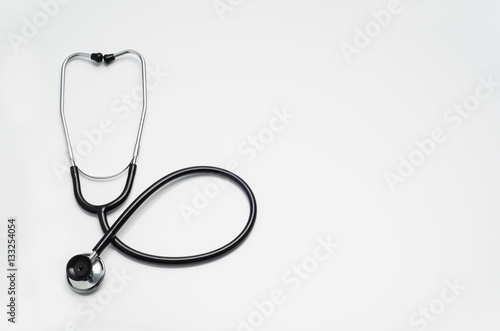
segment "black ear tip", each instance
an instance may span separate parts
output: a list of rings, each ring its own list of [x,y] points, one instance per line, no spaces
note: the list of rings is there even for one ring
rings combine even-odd
[[[91,60],[92,60],[98,63],[102,62],[103,58],[103,55],[100,53],[92,53],[91,56]]]
[[[87,279],[91,276],[92,272],[92,262],[90,258],[86,255],[80,254],[73,257],[68,261],[66,268],[67,276],[71,279],[75,281],[82,281]]]
[[[114,54],[105,54],[103,58],[105,63],[108,64],[115,60],[115,58]]]

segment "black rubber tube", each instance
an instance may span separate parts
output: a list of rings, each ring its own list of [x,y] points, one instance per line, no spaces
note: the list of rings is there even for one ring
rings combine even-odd
[[[257,211],[257,206],[255,197],[251,189],[240,177],[233,173],[224,169],[210,166],[198,166],[186,168],[176,171],[165,176],[153,184],[138,196],[126,209],[118,218],[111,227],[107,220],[107,213],[122,203],[123,203],[130,192],[137,165],[131,163],[126,184],[122,193],[119,197],[108,204],[96,206],[90,204],[83,197],[79,180],[78,168],[75,166],[71,168],[71,172],[73,180],[75,197],[81,207],[88,212],[94,213],[98,216],[104,235],[96,245],[93,250],[100,254],[111,243],[124,254],[136,259],[152,263],[163,264],[182,264],[197,263],[219,257],[227,253],[238,246],[249,234],[255,222]],[[196,255],[175,257],[161,256],[153,255],[139,251],[127,245],[117,237],[117,233],[133,214],[148,198],[165,185],[181,178],[194,175],[201,175],[203,174],[216,175],[221,176],[230,180],[242,189],[248,200],[250,208],[249,217],[245,226],[241,232],[231,241],[225,245],[214,250],[204,253]]]
[[[79,175],[79,171],[77,166],[72,166],[70,170],[72,178],[75,198],[80,206],[85,210],[91,213],[99,214],[102,211],[107,212],[111,211],[119,206],[124,203],[131,191],[133,183],[135,176],[137,165],[132,163],[130,163],[128,167],[128,173],[126,183],[122,192],[119,196],[108,204],[100,205],[94,205],[87,202],[82,193]]]

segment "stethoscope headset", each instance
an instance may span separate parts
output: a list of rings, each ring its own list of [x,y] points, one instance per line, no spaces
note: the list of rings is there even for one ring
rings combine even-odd
[[[100,256],[106,247],[110,244],[127,256],[150,263],[164,265],[192,264],[207,261],[221,256],[229,252],[239,245],[248,236],[255,222],[257,209],[255,197],[251,189],[239,176],[225,169],[209,166],[197,166],[180,169],[165,176],[154,183],[138,196],[125,210],[111,226],[107,219],[107,215],[125,202],[130,193],[137,168],[137,160],[145,119],[147,104],[146,62],[141,54],[133,50],[125,50],[117,53],[103,55],[99,53],[74,53],[67,57],[62,64],[61,73],[60,98],[60,111],[71,165],[70,170],[75,198],[82,209],[89,213],[97,216],[102,230],[105,233],[90,253],[76,255],[69,260],[66,267],[67,280],[71,288],[78,293],[86,294],[96,290],[103,281],[105,274],[105,266]],[[64,103],[66,66],[72,59],[80,59],[91,60],[98,64],[103,62],[109,64],[119,57],[126,54],[131,54],[139,57],[142,73],[142,111],[131,162],[127,167],[117,174],[103,177],[93,176],[85,173],[77,167],[72,147],[65,115]],[[168,184],[194,175],[207,175],[220,176],[231,181],[243,190],[249,202],[250,210],[248,220],[242,231],[232,240],[223,246],[211,251],[197,255],[172,257],[154,255],[142,252],[129,246],[117,237],[118,232],[140,206],[157,191]],[[80,175],[92,180],[107,180],[116,178],[127,171],[127,179],[123,190],[118,197],[106,204],[94,205],[88,202],[83,196],[80,181]]]

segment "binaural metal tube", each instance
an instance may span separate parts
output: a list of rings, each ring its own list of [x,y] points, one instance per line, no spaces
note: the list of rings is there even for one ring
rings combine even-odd
[[[140,144],[142,136],[147,107],[147,82],[146,63],[144,58],[138,51],[127,49],[114,54],[106,54],[113,57],[113,59],[126,54],[131,54],[136,56],[139,58],[141,65],[142,101],[142,108],[140,120],[134,147],[131,164],[136,164],[137,159],[139,152]],[[91,55],[100,54],[102,59],[102,54],[98,53],[91,53],[78,52],[70,55],[65,59],[62,65],[61,70],[60,101],[60,114],[62,121],[67,145],[69,158],[72,166],[76,166],[76,163],[70,137],[65,114],[65,80],[67,63],[76,58],[81,58],[86,59],[100,63],[102,61],[96,61]],[[107,180],[115,178],[126,172],[130,165],[118,172],[118,173],[106,176],[96,176],[90,175],[80,170],[78,171],[86,178],[94,180]]]

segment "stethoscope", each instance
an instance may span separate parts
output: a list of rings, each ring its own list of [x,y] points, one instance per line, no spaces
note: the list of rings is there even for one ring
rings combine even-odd
[[[139,260],[161,265],[197,263],[219,257],[229,252],[241,243],[247,237],[255,222],[257,208],[255,198],[251,189],[240,177],[233,173],[224,169],[210,166],[197,166],[180,169],[165,176],[153,184],[138,196],[125,210],[110,227],[106,215],[124,203],[130,193],[137,168],[137,160],[145,119],[147,104],[146,65],[144,57],[135,50],[125,50],[114,54],[88,53],[79,52],[70,55],[64,60],[61,70],[60,103],[60,111],[71,165],[70,170],[73,183],[73,189],[76,200],[82,209],[97,216],[104,234],[90,253],[76,255],[69,260],[66,267],[67,280],[71,288],[76,292],[85,294],[96,290],[103,281],[105,274],[105,266],[100,256],[106,247],[111,243],[124,254]],[[71,60],[79,58],[93,61],[97,64],[103,63],[109,64],[119,57],[126,54],[131,54],[139,57],[142,73],[142,111],[131,162],[126,168],[116,174],[103,177],[89,175],[79,169],[75,161],[65,116],[64,103],[66,66]],[[184,179],[189,176],[202,174],[220,176],[228,179],[241,188],[245,194],[250,205],[250,211],[248,220],[242,231],[231,241],[223,246],[211,251],[197,255],[173,257],[152,255],[135,249],[129,246],[117,237],[117,233],[143,203],[162,187],[172,182]],[[101,205],[94,205],[86,201],[82,193],[80,181],[80,175],[92,180],[106,180],[116,178],[127,171],[127,178],[124,189],[118,197],[109,203]]]

